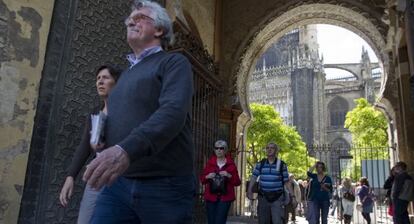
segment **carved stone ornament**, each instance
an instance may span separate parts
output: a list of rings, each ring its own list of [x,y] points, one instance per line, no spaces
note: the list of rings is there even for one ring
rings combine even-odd
[[[186,52],[197,60],[201,64],[206,68],[207,68],[210,73],[216,74],[216,71],[214,61],[212,57],[204,47],[200,38],[192,34],[185,24],[179,18],[173,23],[174,35],[174,41],[172,45],[165,48],[169,51],[178,50],[182,50]]]

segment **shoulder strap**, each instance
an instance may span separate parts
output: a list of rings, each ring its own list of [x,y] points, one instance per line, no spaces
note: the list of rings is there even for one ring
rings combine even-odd
[[[285,164],[281,159],[280,161],[279,170],[281,178],[282,178],[282,186],[284,186],[284,182],[283,171],[283,165]]]
[[[324,183],[327,177],[327,175],[323,176],[325,177],[320,181],[320,184]]]
[[[267,159],[262,159],[260,162],[259,171],[260,175],[262,172],[262,168],[263,168],[265,164]]]

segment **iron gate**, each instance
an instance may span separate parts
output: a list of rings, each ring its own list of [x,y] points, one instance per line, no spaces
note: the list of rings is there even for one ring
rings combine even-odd
[[[350,177],[357,192],[358,190],[358,182],[361,177],[367,177],[375,195],[375,204],[373,213],[371,213],[371,217],[374,223],[392,223],[392,217],[387,214],[387,205],[385,201],[386,197],[386,191],[383,187],[385,181],[389,175],[391,165],[389,161],[396,161],[391,159],[394,155],[395,148],[387,146],[337,145],[308,145],[308,154],[306,158],[308,162],[308,167],[312,166],[310,157],[323,162],[327,165],[327,174],[332,177],[336,190],[345,177]],[[361,216],[355,207],[353,219],[354,223],[364,223],[362,216]],[[340,213],[336,212],[335,218],[341,220],[340,210],[338,210]],[[338,208],[340,209],[340,203],[338,203]],[[358,196],[355,206],[358,202]]]

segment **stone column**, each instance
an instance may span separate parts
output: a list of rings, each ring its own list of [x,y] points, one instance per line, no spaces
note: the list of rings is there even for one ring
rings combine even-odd
[[[409,60],[410,76],[410,80],[411,94],[410,92],[411,100],[411,109],[414,109],[414,2],[411,0],[406,0],[406,6],[404,15],[405,25],[405,29],[407,48]]]

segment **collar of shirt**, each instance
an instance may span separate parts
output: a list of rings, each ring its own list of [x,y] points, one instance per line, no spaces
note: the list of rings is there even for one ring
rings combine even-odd
[[[151,55],[159,52],[162,51],[162,47],[160,46],[154,46],[156,47],[151,47],[146,49],[137,57],[136,55],[132,53],[128,55],[127,56],[127,60],[128,60],[130,64],[130,68],[131,68],[135,65],[142,61],[145,57],[147,57]]]

